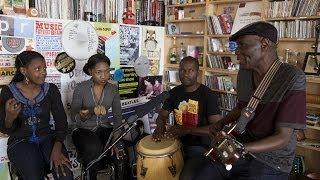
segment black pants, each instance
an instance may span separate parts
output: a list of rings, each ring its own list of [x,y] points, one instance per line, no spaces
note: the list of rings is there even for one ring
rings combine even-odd
[[[26,140],[18,140],[11,142],[8,146],[7,152],[9,159],[13,166],[18,172],[20,176],[22,176],[23,180],[43,180],[46,174],[46,170],[50,168],[50,157],[53,146],[53,139],[50,137],[46,137],[42,142],[38,144],[32,143]],[[62,172],[60,171],[58,179],[56,172],[52,171],[55,180],[73,180],[73,175],[72,171],[65,166],[65,170],[66,176],[61,176]],[[62,152],[67,158],[68,156],[67,151],[64,144],[62,148]]]
[[[72,135],[72,139],[75,146],[78,154],[78,158],[79,162],[85,166],[93,160],[97,158],[103,151],[105,145],[113,129],[109,128],[100,127],[94,132],[87,129],[79,128],[73,131]],[[102,159],[98,162],[93,165],[89,170],[90,180],[96,180],[97,172],[98,171],[106,167],[108,163],[114,164],[115,166],[116,179],[119,180],[126,178],[128,176],[128,172],[122,172],[128,169],[128,168],[122,166],[128,165],[127,159],[118,160],[115,156],[111,157],[111,152],[108,152],[105,158]]]
[[[182,172],[180,176],[180,180],[288,180],[289,174],[275,169],[264,164],[254,159],[242,159],[238,160],[230,171],[226,170],[224,165],[218,162],[214,162],[208,158],[203,155],[206,151],[203,147],[197,146],[190,146],[188,147],[184,147],[184,151],[186,156],[185,165]]]

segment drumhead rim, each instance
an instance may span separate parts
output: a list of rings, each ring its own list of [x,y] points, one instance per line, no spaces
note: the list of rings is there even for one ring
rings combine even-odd
[[[180,144],[179,144],[177,149],[175,150],[164,154],[154,155],[143,153],[138,151],[137,147],[136,150],[136,152],[141,156],[151,158],[161,158],[169,156],[171,156],[176,153],[176,152],[180,150],[181,146]]]

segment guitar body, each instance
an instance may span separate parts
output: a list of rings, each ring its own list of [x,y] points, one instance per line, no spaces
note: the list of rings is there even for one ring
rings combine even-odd
[[[231,169],[233,164],[235,164],[244,153],[244,148],[242,144],[236,140],[234,136],[232,135],[230,131],[228,132],[230,133],[226,133],[226,131],[220,131],[214,138],[211,150],[206,153],[205,155],[210,157],[213,161],[216,161],[221,163],[225,165],[227,170]]]

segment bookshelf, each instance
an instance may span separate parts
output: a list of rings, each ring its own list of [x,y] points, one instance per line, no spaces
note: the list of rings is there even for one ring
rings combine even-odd
[[[201,68],[201,77],[198,81],[204,84],[208,82],[208,76],[228,76],[235,85],[238,71],[225,68],[225,66],[213,67],[209,60],[221,60],[221,57],[228,57],[228,62],[234,64],[238,63],[235,53],[227,51],[225,48],[215,51],[209,51],[208,42],[212,39],[228,42],[228,38],[230,37],[230,33],[210,33],[209,20],[208,16],[223,14],[224,8],[229,7],[231,11],[230,14],[234,20],[239,3],[246,2],[261,2],[261,16],[262,20],[272,23],[284,24],[288,27],[291,22],[296,22],[301,24],[297,27],[301,29],[312,30],[314,25],[310,22],[320,21],[320,9],[312,9],[313,5],[309,0],[303,1],[294,13],[293,10],[281,10],[280,7],[283,8],[279,1],[259,0],[206,0],[206,2],[202,2],[178,5],[167,5],[165,9],[180,7],[198,10],[206,13],[198,13],[199,17],[193,16],[194,19],[190,19],[175,21],[181,25],[180,29],[190,29],[196,32],[196,27],[202,26],[203,34],[199,35],[166,35],[165,40],[166,45],[165,54],[169,51],[169,45],[172,44],[172,36],[176,37],[178,46],[182,42],[194,45],[200,45],[204,47],[203,52],[203,62]],[[278,50],[279,57],[285,62],[292,63],[301,68],[305,57],[305,52],[313,52],[312,46],[315,42],[314,32],[310,31],[309,33],[301,34],[298,33],[296,36],[291,36],[284,33],[279,39]],[[298,143],[296,153],[304,157],[306,168],[306,173],[315,172],[320,172],[320,147],[316,146],[320,141],[320,127],[315,126],[308,123],[308,125],[305,131],[306,140]],[[307,94],[320,96],[320,78],[315,76],[306,75],[307,83]],[[232,96],[236,97],[236,88],[232,91],[224,90],[217,88],[211,89],[221,95],[229,98]],[[307,112],[320,115],[320,104],[307,103]],[[165,69],[178,69],[177,65],[171,66],[167,57],[164,65]],[[226,111],[230,110],[233,102],[227,104],[228,108],[221,105],[221,110]],[[167,18],[166,23],[176,22]],[[280,13],[274,12],[275,5]]]
[[[179,79],[177,76],[181,51],[182,46],[188,51],[191,46],[190,45],[201,48],[200,49],[197,56],[203,56],[198,58],[200,62],[200,75],[198,79],[199,82],[203,82],[204,67],[202,62],[204,61],[199,58],[205,59],[203,58],[204,50],[203,52],[204,47],[205,31],[203,27],[205,27],[205,17],[206,1],[199,1],[197,2],[193,1],[193,3],[180,4],[176,4],[166,5],[165,9],[166,17],[165,21],[166,25],[167,32],[165,38],[165,44],[169,44],[164,49],[166,55],[164,65],[164,69],[165,81],[166,89],[169,89],[169,87],[175,86],[180,84]],[[169,52],[174,40],[177,46],[178,50],[178,62],[175,64],[170,64]],[[178,29],[175,33],[171,33],[168,31],[168,27],[174,25]],[[174,78],[168,78],[169,74],[173,74]]]

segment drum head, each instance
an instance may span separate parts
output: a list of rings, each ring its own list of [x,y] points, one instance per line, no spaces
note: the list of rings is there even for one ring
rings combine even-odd
[[[137,152],[145,156],[162,156],[171,154],[175,152],[180,149],[180,144],[178,140],[174,139],[163,139],[159,142],[152,140],[152,135],[149,135],[141,139],[137,145]]]

